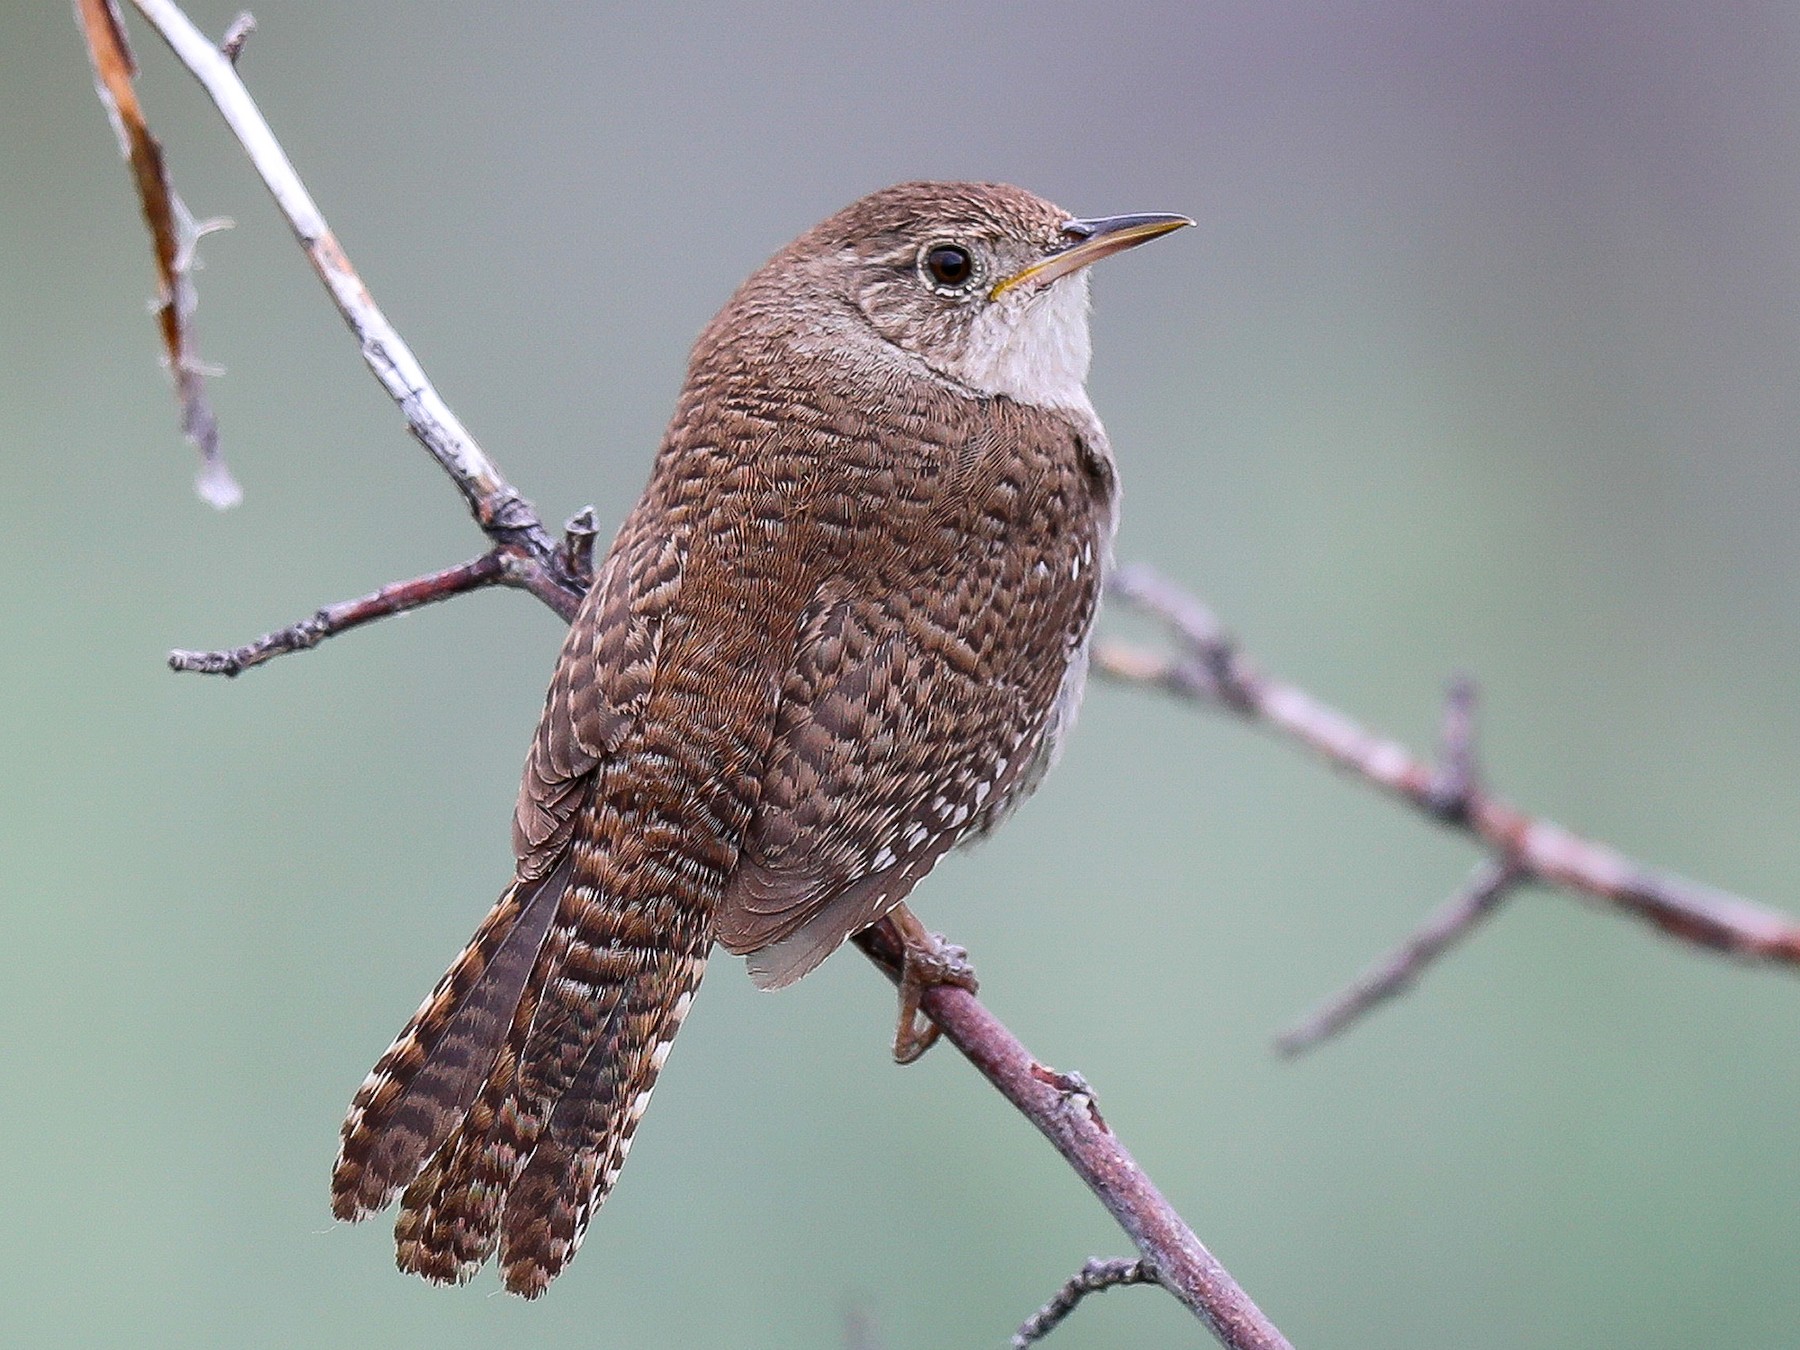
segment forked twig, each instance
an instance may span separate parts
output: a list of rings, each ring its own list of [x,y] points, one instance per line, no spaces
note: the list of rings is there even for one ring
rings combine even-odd
[[[1164,622],[1178,647],[1172,654],[1112,642],[1096,651],[1095,667],[1115,679],[1161,690],[1188,701],[1222,708],[1255,725],[1267,727],[1432,819],[1469,835],[1487,851],[1535,881],[1633,913],[1676,939],[1750,961],[1800,966],[1800,925],[1788,916],[1712,887],[1648,869],[1605,844],[1577,835],[1542,817],[1529,815],[1481,784],[1473,760],[1472,687],[1454,687],[1446,716],[1446,764],[1435,767],[1294,686],[1258,670],[1196,599],[1146,566],[1123,568],[1114,580],[1113,595]]]
[[[1091,1088],[1079,1074],[1058,1072],[1036,1060],[975,996],[954,985],[933,984],[924,988],[920,1005],[971,1063],[1045,1136],[1093,1192],[1159,1274],[1158,1282],[1206,1323],[1224,1346],[1276,1350],[1289,1344],[1172,1207],[1102,1118]],[[894,922],[886,920],[852,939],[897,984],[901,976],[904,947]]]

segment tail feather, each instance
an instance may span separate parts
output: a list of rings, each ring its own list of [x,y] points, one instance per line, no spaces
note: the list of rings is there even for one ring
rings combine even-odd
[[[440,1146],[429,1164],[405,1191],[396,1227],[397,1263],[401,1269],[441,1283],[465,1283],[493,1255],[499,1240],[499,1221],[507,1194],[537,1142],[549,1104],[541,1091],[530,1090],[522,1070],[526,1047],[540,1018],[551,1025],[563,1020],[542,1003],[552,972],[560,966],[571,938],[567,922],[558,922],[524,991],[505,1042],[471,1109]]]
[[[508,1289],[531,1298],[542,1292],[576,1254],[589,1222],[617,1181],[661,1069],[705,970],[705,949],[692,953],[669,952],[629,981],[618,1000],[604,1039],[595,1046],[550,1114],[548,1125],[505,1202],[500,1248],[503,1277]]]
[[[497,1215],[519,1165],[535,1143],[538,1131],[535,1102],[521,1099],[518,1089],[520,1056],[539,1002],[542,978],[535,974],[524,992],[507,1039],[474,1103],[404,1194],[395,1232],[398,1268],[440,1283],[465,1283],[493,1254],[498,1240]],[[560,933],[547,944],[539,965],[552,964]]]
[[[704,971],[720,896],[737,859],[736,843],[749,807],[690,746],[622,756],[602,771],[571,827],[567,852],[541,883],[516,883],[365,1085],[352,1108],[333,1192],[339,1213],[352,1217],[385,1203],[403,1186],[396,1236],[399,1267],[437,1282],[463,1282],[498,1252],[507,1288],[530,1297],[541,1293],[574,1255],[589,1220],[616,1180],[659,1072]]]
[[[703,974],[711,933],[709,906],[678,906],[666,899],[635,904],[610,901],[601,885],[625,889],[630,879],[610,872],[598,851],[578,846],[575,878],[565,891],[557,918],[522,992],[504,1044],[468,1110],[404,1194],[396,1232],[399,1267],[438,1282],[465,1282],[499,1249],[506,1287],[529,1297],[541,1293],[572,1258],[591,1216],[615,1182],[672,1040]]]
[[[570,877],[567,862],[539,880],[516,883],[501,896],[471,940],[358,1089],[346,1118],[332,1180],[332,1205],[337,1218],[354,1220],[385,1207],[449,1135],[473,1103],[494,1064],[496,1050],[525,988]]]

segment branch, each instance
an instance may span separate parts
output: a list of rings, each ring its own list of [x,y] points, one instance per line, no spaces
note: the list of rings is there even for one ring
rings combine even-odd
[[[954,985],[929,985],[923,990],[920,1006],[964,1056],[1042,1133],[1084,1181],[1159,1274],[1159,1282],[1207,1324],[1225,1347],[1272,1350],[1289,1344],[1169,1204],[1100,1115],[1092,1090],[1078,1074],[1062,1074],[1040,1063],[974,995]],[[885,919],[853,940],[896,984],[899,980],[904,947],[894,920]]]
[[[370,622],[416,609],[463,593],[506,582],[508,555],[495,549],[466,563],[410,580],[390,584],[360,598],[322,607],[312,616],[233,649],[206,651],[173,650],[167,662],[173,671],[234,677],[277,656],[311,649],[325,639]]]
[[[1378,1006],[1408,989],[1428,965],[1492,914],[1525,877],[1522,871],[1508,862],[1491,859],[1480,862],[1462,889],[1429,917],[1402,944],[1359,976],[1349,987],[1275,1039],[1278,1052],[1292,1057],[1331,1037]]]
[[[198,303],[191,275],[198,265],[198,243],[207,233],[230,226],[230,220],[196,221],[176,193],[169,178],[159,142],[150,131],[135,89],[136,66],[114,0],[76,0],[76,10],[94,70],[97,92],[113,124],[122,154],[130,166],[152,243],[160,292],[155,311],[166,364],[175,383],[183,435],[198,450],[202,464],[194,485],[199,496],[219,510],[238,505],[243,495],[223,459],[216,419],[205,393],[206,366],[197,353],[192,318]]]
[[[1045,1337],[1065,1319],[1086,1296],[1112,1288],[1130,1285],[1161,1282],[1157,1272],[1147,1261],[1122,1259],[1103,1260],[1095,1259],[1089,1261],[1041,1308],[1023,1323],[1011,1342],[1012,1350],[1025,1350]]]
[[[543,568],[517,545],[501,545],[470,561],[431,574],[387,585],[363,597],[319,608],[314,615],[235,648],[205,651],[175,650],[168,655],[171,670],[234,677],[279,656],[311,649],[326,639],[382,618],[394,616],[471,591],[497,585],[530,590],[568,621],[592,576],[592,552],[595,536],[593,509],[586,507],[566,524],[564,540],[555,552],[552,569]]]
[[[413,353],[376,304],[239,77],[230,55],[205,36],[171,0],[133,0],[136,9],[157,30],[181,63],[201,84],[250,158],[359,345],[366,364],[403,413],[410,431],[446,472],[469,505],[482,530],[496,543],[517,544],[530,560],[549,571],[554,563],[554,545],[528,502],[503,477],[434,388]]]
[[[1800,965],[1800,925],[1785,915],[1711,887],[1649,869],[1602,843],[1584,838],[1488,792],[1478,779],[1473,752],[1472,685],[1454,684],[1447,707],[1444,764],[1438,768],[1419,760],[1397,742],[1376,735],[1297,687],[1262,673],[1238,648],[1206,607],[1148,567],[1122,568],[1112,583],[1117,598],[1163,621],[1179,648],[1173,656],[1123,644],[1105,643],[1096,651],[1095,667],[1116,679],[1156,688],[1192,702],[1226,709],[1246,721],[1271,729],[1436,821],[1466,833],[1514,874],[1502,889],[1535,880],[1640,917],[1673,938],[1748,961]],[[1452,930],[1441,943],[1427,942],[1427,960],[1458,934]]]
[[[553,543],[530,504],[503,478],[444,403],[357,276],[240,80],[229,56],[210,42],[167,0],[133,1],[207,91],[244,147],[363,349],[372,372],[399,404],[414,435],[451,477],[496,549],[471,562],[320,611],[313,620],[269,636],[239,651],[193,655],[191,668],[245,669],[285,650],[301,650],[336,632],[481,586],[508,583],[529,590],[566,620],[572,617],[590,570],[593,524],[590,511],[575,517],[560,547]],[[1205,1321],[1228,1350],[1286,1350],[1288,1343],[1182,1221],[1102,1120],[1083,1081],[1045,1068],[972,994],[952,985],[926,989],[920,1005],[959,1049],[1047,1138],[1119,1222],[1171,1292]],[[885,920],[857,938],[858,946],[891,978],[898,979],[903,944],[891,920]]]

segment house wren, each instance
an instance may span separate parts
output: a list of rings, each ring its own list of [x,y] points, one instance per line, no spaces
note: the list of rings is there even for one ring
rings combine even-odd
[[[1088,398],[1087,264],[1192,222],[1165,214],[1082,220],[1009,185],[908,183],[866,197],[801,236],[750,277],[702,334],[647,488],[615,539],[567,635],[530,752],[514,820],[515,880],[353,1099],[332,1181],[336,1215],[358,1219],[401,1195],[398,1264],[433,1281],[465,1281],[497,1250],[507,1289],[534,1297],[564,1268],[613,1183],[714,944],[747,957],[751,978],[764,989],[788,985],[897,905],[950,847],[990,830],[1042,777],[1075,713],[1116,518],[1114,459]],[[912,920],[907,979],[958,978]]]

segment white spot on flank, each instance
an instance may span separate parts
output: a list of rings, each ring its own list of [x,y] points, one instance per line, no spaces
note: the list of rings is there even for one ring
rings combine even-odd
[[[646,1109],[652,1094],[650,1090],[641,1091],[635,1096],[628,1109],[628,1116],[634,1122],[642,1117]],[[622,1141],[622,1152],[629,1149],[630,1138],[628,1137]]]
[[[657,1045],[650,1056],[653,1070],[660,1072],[667,1060],[672,1046],[672,1041],[666,1040]]]
[[[884,846],[875,856],[872,860],[872,869],[878,871],[890,866],[896,861],[896,855],[891,847]]]
[[[985,801],[991,790],[991,785],[986,782],[978,783],[975,789],[975,803],[977,807],[981,806]]]

